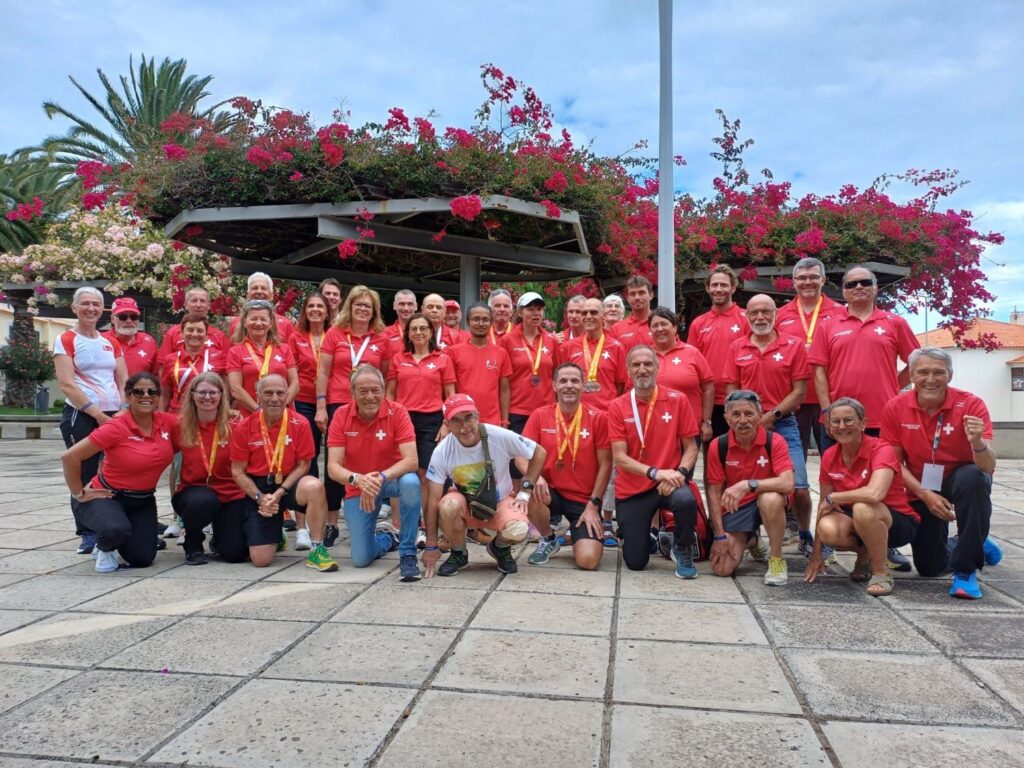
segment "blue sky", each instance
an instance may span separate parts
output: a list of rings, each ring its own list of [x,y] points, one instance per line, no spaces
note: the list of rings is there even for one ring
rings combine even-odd
[[[618,154],[644,138],[656,152],[658,109],[658,22],[656,0],[522,0],[490,5],[466,0],[290,2],[63,2],[40,0],[30,4],[5,2],[0,35],[0,153],[66,130],[65,122],[47,120],[40,106],[48,98],[83,114],[89,109],[67,78],[72,75],[93,92],[99,92],[98,67],[112,77],[127,73],[129,54],[187,59],[192,73],[215,75],[211,90],[216,99],[245,95],[312,114],[320,122],[341,105],[352,112],[354,123],[385,118],[388,107],[401,106],[414,115],[436,110],[441,125],[466,125],[483,98],[477,72],[488,61],[532,85],[579,141],[592,140],[599,154]],[[1003,320],[1016,305],[1024,310],[1024,86],[1024,2],[989,0],[973,4],[946,0],[722,2],[676,3],[674,16],[674,150],[690,163],[676,172],[676,187],[704,195],[719,167],[707,155],[719,130],[715,107],[743,121],[743,134],[756,140],[746,159],[751,171],[770,166],[777,180],[791,180],[796,192],[834,193],[844,182],[865,186],[880,174],[910,168],[958,168],[971,183],[949,200],[949,207],[974,211],[978,229],[1002,231],[1008,241],[987,253],[984,265],[996,301],[990,309]]]

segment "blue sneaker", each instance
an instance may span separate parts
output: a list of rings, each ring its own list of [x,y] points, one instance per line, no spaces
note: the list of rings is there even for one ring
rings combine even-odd
[[[611,521],[604,521],[602,525],[603,533],[602,543],[605,548],[615,548],[619,546],[619,542],[613,530],[613,525]]]
[[[89,532],[82,535],[81,538],[80,544],[77,550],[77,554],[92,555],[97,541],[96,533]]]
[[[698,575],[693,559],[692,547],[674,547],[672,553],[672,558],[676,564],[675,574],[678,578],[685,579],[695,579]]]
[[[982,593],[975,572],[963,573],[953,571],[952,585],[949,591],[950,596],[963,599],[968,599],[973,600],[982,598]]]
[[[1001,560],[1003,556],[1003,552],[1000,546],[990,538],[986,538],[983,545],[984,557],[986,565],[993,566],[997,565]]]

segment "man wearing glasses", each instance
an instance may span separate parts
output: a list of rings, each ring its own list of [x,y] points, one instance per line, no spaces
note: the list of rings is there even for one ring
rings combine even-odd
[[[122,348],[129,378],[140,372],[152,373],[157,371],[158,346],[152,336],[139,330],[139,324],[141,313],[135,299],[128,297],[120,297],[114,300],[111,311],[112,329],[100,334],[109,340],[118,342]]]

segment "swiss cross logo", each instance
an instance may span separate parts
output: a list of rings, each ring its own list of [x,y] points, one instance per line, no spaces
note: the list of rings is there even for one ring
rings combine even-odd
[[[580,437],[583,439],[587,439],[590,435],[590,433],[585,427],[580,433]]]
[[[387,437],[387,433],[382,429],[375,433],[376,438],[380,441],[382,441]]]
[[[781,361],[784,359],[783,355],[778,352],[776,352],[772,357],[773,360],[777,362]]]
[[[757,460],[756,464],[757,463],[759,467],[763,468],[769,463],[765,456],[761,455]]]

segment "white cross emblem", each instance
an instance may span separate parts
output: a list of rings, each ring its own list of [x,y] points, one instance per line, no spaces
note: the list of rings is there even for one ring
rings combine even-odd
[[[378,430],[378,432],[374,435],[378,438],[377,439],[382,441],[387,436],[386,432],[382,430]]]
[[[278,362],[283,362],[283,357],[279,355],[275,354],[274,356],[274,360]]]
[[[760,456],[757,461],[756,463],[762,468],[768,464],[768,461],[765,456]]]
[[[950,434],[954,431],[954,427],[950,424],[946,424],[942,429],[944,433],[948,436]]]
[[[438,342],[438,346],[442,349],[446,348],[447,346],[447,344],[445,342],[441,341],[442,342]]]
[[[370,346],[370,351],[374,352],[378,352],[379,351],[379,347],[375,344],[374,344]]]
[[[430,370],[434,370],[437,366],[433,363],[431,361],[426,367]]]
[[[784,359],[780,352],[776,352],[771,358],[777,362],[781,361]]]
[[[161,435],[162,439],[167,440],[169,440],[169,433],[165,431],[161,431]]]
[[[604,351],[601,356],[603,360],[609,360],[611,356],[609,352],[608,351]]]
[[[138,351],[138,355],[143,358],[147,357],[147,354],[145,350],[141,349]]]
[[[581,438],[585,439],[589,437],[590,433],[589,432],[585,427],[580,433]]]
[[[208,338],[203,344],[207,347],[211,347],[214,345],[213,341]]]
[[[882,335],[886,333],[885,329],[884,329],[880,327],[875,327],[874,332],[878,335]]]
[[[861,475],[862,479],[866,479],[868,477],[869,473],[868,469],[863,469]]]
[[[729,328],[733,333],[735,333],[739,332],[740,328],[741,327],[736,324],[735,324]]]
[[[291,436],[287,435],[285,437],[285,445],[289,445],[293,442]]]
[[[681,364],[681,359],[677,356],[671,360],[672,364],[677,365]]]
[[[672,420],[672,416],[670,413],[666,412],[662,414],[662,420],[666,423],[670,422]]]
[[[547,354],[549,351],[549,349],[545,346],[543,346],[542,349],[542,354]]]

